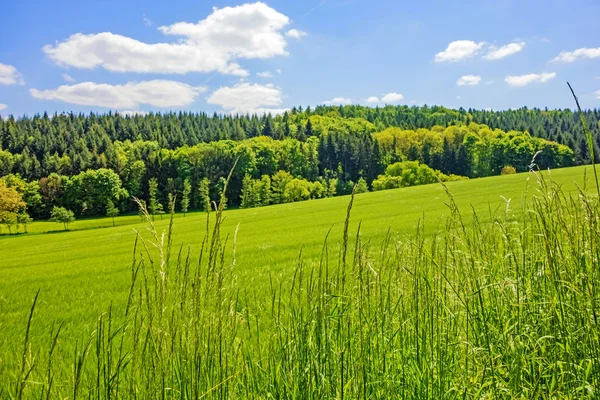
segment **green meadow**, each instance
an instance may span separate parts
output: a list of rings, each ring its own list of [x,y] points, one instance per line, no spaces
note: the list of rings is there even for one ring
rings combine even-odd
[[[224,210],[218,236],[222,238],[223,266],[228,264],[231,290],[248,294],[256,307],[274,310],[275,288],[280,291],[294,290],[297,281],[299,259],[305,270],[315,271],[322,267],[325,240],[329,232],[326,249],[332,266],[340,264],[345,245],[353,249],[354,263],[359,263],[354,240],[360,223],[360,243],[376,255],[382,244],[426,241],[434,243],[438,235],[450,237],[449,221],[460,212],[460,223],[469,232],[466,237],[477,237],[477,229],[489,229],[487,252],[494,253],[496,247],[510,242],[495,238],[491,224],[500,216],[510,215],[510,220],[518,224],[531,210],[532,196],[544,196],[533,172],[447,183],[450,198],[441,184],[435,184],[355,195],[350,218],[348,244],[344,245],[344,225],[350,196],[305,201],[258,208]],[[29,234],[0,236],[0,359],[1,387],[14,395],[8,388],[19,377],[11,373],[20,362],[28,317],[33,299],[39,289],[39,296],[33,317],[27,353],[32,358],[38,348],[46,348],[50,340],[50,331],[63,322],[60,344],[61,358],[67,365],[78,342],[80,352],[83,338],[98,331],[98,316],[111,308],[112,313],[121,315],[131,295],[132,263],[140,263],[144,251],[139,241],[134,262],[134,247],[137,233],[150,241],[152,235],[147,224],[138,215],[117,217],[115,228],[111,219],[106,218],[79,220],[71,224],[69,231],[63,231],[60,223],[36,222],[29,226]],[[367,396],[367,384],[361,385],[355,381],[344,383],[343,356],[341,378],[332,375],[330,385],[322,382],[324,392],[307,393],[291,384],[286,392],[284,383],[273,389],[253,387],[251,383],[238,381],[236,377],[243,372],[236,370],[231,375],[216,375],[206,379],[206,387],[194,388],[196,395],[209,391],[219,398],[242,396],[268,398],[276,391],[279,397],[288,398],[329,397],[346,391],[360,397],[383,397],[386,392],[374,392]],[[498,358],[471,377],[481,381],[470,382],[484,392],[469,391],[462,393],[454,387],[458,383],[450,373],[444,382],[444,369],[431,372],[428,384],[405,394],[420,398],[419,393],[435,397],[436,393],[451,397],[500,396],[501,392],[497,380],[511,365],[502,365],[503,371],[493,370]],[[176,214],[173,220],[171,263],[178,258],[189,258],[187,265],[196,266],[207,231],[207,213],[191,212],[186,215]],[[564,194],[565,208],[569,208],[569,197],[578,198],[578,187],[584,187],[584,173],[591,177],[591,168],[575,167],[543,172],[547,184]],[[563,381],[563,376],[541,375],[536,383],[524,385],[528,378],[523,376],[513,387],[528,387],[530,391],[506,392],[506,396],[538,396],[552,388],[552,379]],[[417,268],[421,261],[396,247],[396,262]],[[166,214],[162,219],[157,217],[154,224],[160,240],[161,232],[169,230],[169,218]],[[231,359],[231,364],[245,365],[243,375],[257,377],[260,373],[247,370],[251,363],[244,357],[244,361]],[[302,371],[286,372],[280,366],[277,375],[283,383]],[[450,307],[446,310],[430,308],[441,317],[452,307],[439,303],[424,303],[423,307]],[[500,307],[496,298],[483,296],[487,307]],[[405,376],[405,388],[425,377]],[[281,329],[272,314],[263,332],[268,332],[274,325]],[[598,373],[597,361],[594,365],[583,364],[581,368],[591,373]],[[49,389],[47,393],[71,393],[58,385]],[[471,320],[471,335],[483,328]],[[308,387],[319,387],[319,377],[307,383]],[[379,386],[390,390],[397,386],[391,381]],[[374,352],[374,348],[353,349],[366,357],[363,352]],[[156,393],[155,388],[145,388],[137,394]],[[373,362],[354,363],[375,368],[380,364]],[[425,352],[434,352],[423,335]],[[73,385],[73,379],[64,376],[63,386]],[[488,349],[472,348],[473,352],[492,352],[491,344]],[[454,243],[456,253],[465,251],[460,243]],[[210,231],[216,217],[214,211],[209,218]],[[168,398],[193,397],[179,393]],[[269,354],[264,343],[256,346]],[[523,323],[509,317],[506,323]],[[520,354],[523,363],[527,363],[525,352]],[[542,349],[540,344],[540,351],[559,351],[553,348]],[[444,324],[443,320],[435,324],[435,330]],[[427,272],[433,266],[425,262]],[[437,338],[431,324],[431,336]],[[582,396],[591,394],[583,391],[578,393]],[[503,344],[515,346],[510,340]],[[553,387],[557,394],[565,393]],[[116,317],[114,325],[122,322]],[[349,341],[348,351],[354,348]],[[581,378],[573,374],[573,381]],[[268,376],[268,367],[262,371]],[[299,321],[307,316],[300,314]],[[526,241],[521,237],[523,247]]]

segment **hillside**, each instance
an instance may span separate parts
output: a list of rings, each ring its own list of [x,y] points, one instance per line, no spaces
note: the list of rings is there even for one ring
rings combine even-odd
[[[116,305],[122,304],[128,289],[135,230],[147,233],[138,216],[117,217],[117,227],[113,228],[111,219],[93,219],[77,221],[71,224],[72,231],[62,232],[62,223],[36,222],[30,228],[31,233],[26,235],[0,236],[0,293],[5,293],[0,306],[0,325],[9,326],[18,333],[37,288],[41,289],[42,302],[39,306],[41,314],[56,315],[73,327],[89,322],[111,302]],[[314,262],[319,256],[329,228],[332,249],[338,249],[349,196],[338,197],[248,209],[226,210],[222,233],[232,236],[238,226],[236,245],[236,272],[242,285],[258,289],[266,287],[270,276],[277,281],[289,279],[301,249],[306,263]],[[377,247],[388,231],[396,238],[414,234],[420,220],[429,234],[443,228],[449,213],[445,203],[449,200],[440,184],[421,186],[356,195],[352,218],[352,231],[361,222],[362,238]],[[530,195],[537,190],[532,175],[526,173],[447,183],[448,187],[468,222],[472,205],[482,221],[489,221],[490,210],[503,210],[507,205],[505,199],[511,199],[510,207],[516,219],[521,211],[521,200],[528,186]],[[184,217],[180,214],[176,215],[173,241],[177,248],[191,246],[195,258],[206,230],[205,213],[195,212]],[[585,166],[552,171],[552,178],[570,192],[576,191],[575,182],[582,185]],[[155,220],[159,231],[168,227],[168,218]],[[3,347],[12,342],[6,334]]]

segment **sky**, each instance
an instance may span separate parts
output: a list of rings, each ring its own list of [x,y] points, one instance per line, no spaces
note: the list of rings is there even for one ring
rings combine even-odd
[[[600,108],[600,0],[480,0],[476,1],[318,0],[253,2],[205,0],[138,1],[134,0],[18,0],[0,1],[0,116],[32,115],[45,112],[106,112],[137,113],[177,111],[232,113],[280,113],[292,107],[325,104],[359,104],[379,107],[385,104],[429,105],[497,110],[522,107],[574,108],[566,82],[572,83],[584,108]]]

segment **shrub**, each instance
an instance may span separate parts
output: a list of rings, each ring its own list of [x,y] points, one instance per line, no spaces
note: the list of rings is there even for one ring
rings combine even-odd
[[[516,170],[515,167],[508,165],[506,166],[504,166],[501,171],[501,175],[507,175],[516,174]]]

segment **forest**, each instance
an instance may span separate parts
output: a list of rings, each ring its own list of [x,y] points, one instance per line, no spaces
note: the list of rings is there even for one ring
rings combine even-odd
[[[69,210],[76,216],[112,215],[137,210],[133,197],[144,200],[153,215],[169,208],[170,201],[182,212],[210,207],[210,202],[219,198],[227,175],[237,161],[226,195],[229,206],[251,207],[347,194],[356,183],[359,191],[378,190],[449,180],[473,178],[527,171],[533,162],[542,170],[590,163],[590,152],[578,113],[567,110],[518,109],[505,111],[453,110],[442,107],[390,106],[372,108],[354,105],[294,108],[282,115],[211,115],[179,112],[128,116],[116,113],[80,115],[69,113],[0,119],[0,192],[6,200],[0,206],[0,223],[10,226],[34,218],[49,218],[55,208]],[[600,146],[599,109],[584,112],[596,146]]]

